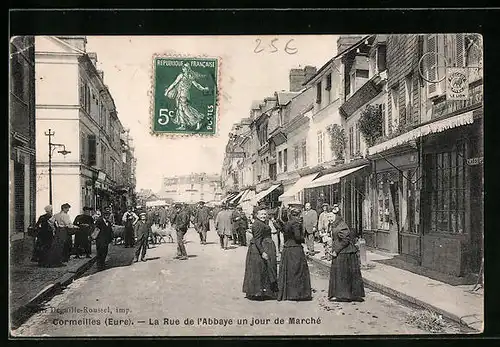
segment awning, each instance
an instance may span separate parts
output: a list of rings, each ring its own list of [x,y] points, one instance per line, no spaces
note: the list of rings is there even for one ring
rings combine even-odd
[[[220,203],[222,204],[225,203],[236,196],[238,194],[236,193],[232,193],[230,194],[223,199],[222,199]]]
[[[301,177],[296,183],[280,196],[278,197],[279,201],[283,201],[291,199],[294,199],[295,195],[304,189],[305,186],[309,184],[317,177],[319,173],[315,173],[313,174]]]
[[[236,203],[244,194],[245,192],[246,194],[246,190],[244,190],[240,192],[234,197],[229,200],[230,203]]]
[[[363,165],[361,166],[360,166],[344,170],[332,173],[322,176],[315,180],[311,182],[306,186],[303,188],[312,188],[330,185],[334,184],[339,183],[341,178],[361,169],[367,166],[368,165]]]
[[[275,185],[273,185],[267,189],[259,193],[252,198],[251,202],[255,205],[262,199],[264,198],[281,185],[279,184]]]
[[[473,115],[473,111],[471,111],[424,125],[377,145],[373,146],[368,149],[368,154],[373,155],[409,142],[416,139],[433,133],[437,133],[449,129],[468,124],[472,124],[474,120]]]

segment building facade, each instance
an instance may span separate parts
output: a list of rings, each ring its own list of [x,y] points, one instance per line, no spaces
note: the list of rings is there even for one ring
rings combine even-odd
[[[10,44],[10,67],[9,120],[9,175],[10,179],[9,186],[10,215],[9,224],[11,240],[22,239],[29,226],[35,223],[36,217],[35,197],[37,184],[35,150],[36,141],[35,136],[35,68],[34,37],[30,36],[18,36],[12,38]]]
[[[342,36],[338,40],[337,54],[319,69],[290,70],[290,92],[280,92],[252,105],[249,137],[242,142],[246,158],[238,167],[246,184],[232,188],[255,187],[255,197],[247,200],[254,205],[262,201],[271,208],[291,201],[308,202],[318,210],[322,203],[340,203],[344,220],[372,248],[398,254],[398,259],[433,270],[457,276],[477,274],[481,266],[483,225],[483,118],[482,45],[480,36],[464,34],[392,35]],[[456,101],[450,91],[461,80],[451,82],[457,76],[466,76],[465,91]]]
[[[37,176],[40,176],[36,208],[38,214],[49,201],[49,150],[52,154],[52,186],[53,204],[56,211],[62,203],[69,203],[72,207],[72,215],[78,214],[86,204],[98,210],[111,205],[116,211],[124,208],[123,194],[130,191],[129,182],[123,175],[123,150],[121,136],[124,129],[119,119],[112,95],[104,82],[104,73],[97,69],[97,54],[86,52],[86,36],[59,37],[51,36],[37,36],[35,44],[36,86],[37,164]],[[49,130],[51,134],[51,142],[56,145],[49,149],[48,136]],[[59,153],[62,148],[64,155]]]
[[[163,177],[161,192],[157,195],[161,198],[170,199],[175,202],[194,203],[201,201],[210,202],[214,201],[216,202],[222,199],[221,179],[220,175],[201,173],[193,173],[193,174],[170,177]]]

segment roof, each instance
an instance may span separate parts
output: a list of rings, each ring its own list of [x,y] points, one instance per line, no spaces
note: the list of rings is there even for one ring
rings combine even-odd
[[[301,93],[299,92],[277,92],[277,100],[279,105],[282,106],[283,106],[289,103],[291,99],[292,99],[297,95]]]
[[[254,110],[260,109],[261,105],[262,105],[262,101],[258,100],[254,100],[251,105],[251,109]]]
[[[313,80],[319,75],[334,61],[338,58],[346,54],[363,43],[366,40],[371,37],[376,35],[368,35],[366,36],[365,36],[355,44],[339,53],[331,59],[326,62],[317,72],[306,81],[302,84],[305,85],[309,83],[309,82]]]

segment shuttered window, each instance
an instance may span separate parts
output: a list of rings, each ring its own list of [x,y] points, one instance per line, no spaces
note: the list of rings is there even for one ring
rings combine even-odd
[[[438,50],[437,45],[438,44],[437,35],[433,34],[427,35],[427,53],[435,53],[433,54],[427,54],[425,64],[427,65],[428,79],[433,81],[437,79],[437,55],[435,54]],[[428,83],[428,88],[429,94],[436,92],[436,83]]]

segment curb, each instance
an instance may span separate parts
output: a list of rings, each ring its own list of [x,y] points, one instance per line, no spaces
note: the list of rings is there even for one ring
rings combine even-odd
[[[84,273],[94,264],[97,259],[96,256],[94,256],[82,264],[81,266],[74,270],[68,272],[63,275],[53,283],[49,285],[31,299],[25,304],[20,306],[14,311],[11,314],[11,325],[14,325],[12,321],[19,320],[25,313],[38,306],[42,302],[47,300],[53,296],[57,291],[66,286],[70,284],[76,278],[80,276]],[[11,327],[11,329],[16,328],[25,322],[18,322],[17,327]]]
[[[457,323],[479,332],[481,330],[472,324],[468,323],[458,316],[448,311],[446,311],[428,303],[386,286],[380,284],[372,280],[362,277],[363,281],[365,285],[373,290],[393,298],[395,298],[415,306],[429,310],[437,313]],[[306,258],[326,269],[330,269],[330,265],[323,261],[310,256],[306,254]]]

